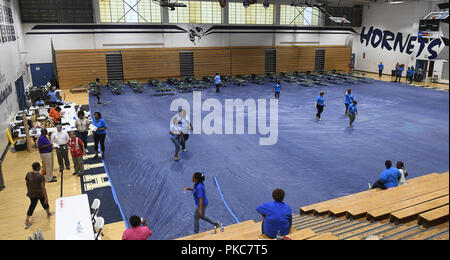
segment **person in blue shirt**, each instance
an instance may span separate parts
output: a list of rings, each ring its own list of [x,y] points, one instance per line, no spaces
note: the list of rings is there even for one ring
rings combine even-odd
[[[103,160],[105,157],[105,141],[107,125],[100,112],[95,112],[94,114],[94,118],[92,119],[92,123],[96,128],[96,129],[93,134],[94,138],[94,147],[96,155],[95,155],[94,159],[98,159],[98,152],[99,154],[98,147],[98,146],[100,142],[102,158]]]
[[[352,102],[353,103],[349,105],[347,115],[348,116],[350,121],[349,124],[350,127],[353,127],[353,122],[355,121],[356,117],[358,114],[357,105],[357,101],[353,100]]]
[[[274,93],[275,91],[275,99],[279,99],[280,91],[281,91],[281,87],[280,80],[278,80],[274,83],[273,88]]]
[[[263,218],[262,225],[262,233],[266,235],[271,238],[276,238],[278,231],[282,237],[283,236],[288,235],[291,229],[292,225],[292,211],[289,205],[283,203],[285,192],[281,189],[275,189],[272,193],[272,197],[275,201],[265,203],[261,205],[256,208],[257,212],[261,214]]]
[[[58,97],[56,92],[52,87],[47,94],[47,95],[49,98],[50,104],[61,104],[63,103]]]
[[[379,73],[379,77],[383,76],[382,75],[382,72],[384,68],[384,66],[381,61],[380,64],[378,66]]]
[[[219,228],[223,232],[224,230],[223,225],[219,222],[215,222],[211,220],[205,216],[205,212],[208,205],[208,201],[204,184],[205,177],[201,172],[197,172],[192,175],[192,180],[194,183],[194,188],[189,188],[185,187],[184,189],[187,190],[192,191],[194,200],[196,206],[194,214],[194,233],[199,233],[199,220],[200,218],[209,223],[215,226],[215,228]]]
[[[386,160],[388,161],[385,161],[385,165],[386,169],[382,172],[378,180],[372,185],[369,182],[369,188],[371,189],[380,188],[384,190],[387,189],[394,187],[397,187],[399,181],[402,176],[398,168],[392,167],[392,163],[390,160]]]
[[[220,93],[220,89],[219,88],[221,84],[221,78],[219,74],[220,73],[216,73],[214,80],[215,81],[216,89],[216,93]]]
[[[346,91],[345,98],[345,105],[346,109],[345,111],[345,115],[347,115],[349,105],[352,103],[354,97],[353,96],[351,89],[350,88]]]
[[[399,84],[401,81],[402,74],[404,70],[404,64],[400,65],[397,69],[397,73],[395,81],[396,83],[398,79]]]
[[[322,113],[325,106],[324,92],[322,91],[318,97],[316,98],[315,107],[317,110],[316,118],[320,120],[321,120],[321,113]]]
[[[407,74],[407,84],[409,80],[410,85],[411,83],[412,85],[414,74],[415,74],[414,67],[408,67]]]

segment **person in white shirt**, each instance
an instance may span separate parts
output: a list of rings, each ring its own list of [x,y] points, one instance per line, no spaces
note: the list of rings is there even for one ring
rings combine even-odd
[[[184,109],[180,109],[179,112],[179,124],[181,132],[183,136],[183,142],[181,142],[181,147],[182,145],[183,152],[187,152],[186,146],[186,142],[189,138],[189,134],[192,130],[193,132],[193,127],[189,120],[186,119],[186,112]]]
[[[175,146],[175,151],[174,160],[179,162],[180,158],[178,155],[179,151],[181,148],[181,143],[183,143],[183,137],[180,126],[179,125],[179,119],[178,117],[174,117],[170,125],[170,132],[169,132],[171,139]]]
[[[396,168],[400,171],[401,175],[400,180],[399,178],[399,183],[397,184],[401,185],[406,184],[406,178],[408,175],[408,174],[405,169],[404,164],[402,161],[398,161],[396,164]]]
[[[56,151],[58,161],[61,173],[64,169],[64,165],[67,170],[70,170],[70,163],[68,153],[68,146],[67,144],[69,140],[69,136],[67,132],[62,130],[62,127],[59,123],[57,126],[57,132],[53,133],[51,136],[51,141],[53,144]]]

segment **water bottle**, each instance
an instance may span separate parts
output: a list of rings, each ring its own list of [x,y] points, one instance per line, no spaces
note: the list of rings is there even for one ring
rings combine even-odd
[[[78,221],[77,226],[77,232],[80,233],[81,233],[82,229],[82,225],[81,225],[80,221]]]
[[[281,234],[280,230],[279,229],[276,236],[276,240],[283,240]]]

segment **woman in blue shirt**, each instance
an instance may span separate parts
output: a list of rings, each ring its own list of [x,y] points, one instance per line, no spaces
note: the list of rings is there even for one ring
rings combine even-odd
[[[324,92],[322,91],[318,97],[316,98],[315,107],[316,108],[318,112],[317,111],[316,118],[320,120],[321,120],[321,113],[322,113],[325,106],[324,96]]]
[[[263,216],[262,227],[262,233],[266,235],[271,238],[276,238],[278,231],[282,237],[289,234],[292,224],[292,211],[289,205],[283,203],[285,192],[281,189],[275,189],[272,194],[274,201],[265,203],[256,208],[257,212]]]
[[[219,228],[223,233],[223,225],[219,222],[214,222],[205,216],[206,207],[208,206],[208,200],[206,196],[206,192],[205,187],[203,183],[205,178],[203,174],[199,172],[195,172],[192,177],[192,181],[195,183],[194,188],[184,188],[187,190],[193,191],[193,195],[194,201],[196,206],[194,214],[194,233],[199,233],[199,220],[200,218],[206,221],[215,226],[215,228]]]
[[[96,128],[96,129],[93,134],[94,138],[94,147],[96,154],[94,158],[97,159],[98,157],[98,146],[100,142],[102,158],[103,160],[105,157],[105,145],[104,145],[106,134],[107,125],[106,123],[99,112],[95,112],[94,115],[94,119],[93,117],[92,123]]]
[[[351,90],[350,88],[346,91],[345,98],[345,105],[346,109],[345,111],[345,115],[347,115],[349,105],[352,103],[353,99],[353,95]]]

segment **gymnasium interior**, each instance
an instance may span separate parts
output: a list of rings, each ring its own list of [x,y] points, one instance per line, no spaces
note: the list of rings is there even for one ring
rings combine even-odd
[[[0,0],[0,240],[124,240],[125,231],[133,228],[129,218],[137,215],[152,232],[150,240],[449,240],[449,104],[448,1],[430,0],[59,0]],[[81,162],[83,173],[74,174],[73,150],[68,151],[70,167],[63,167],[58,148],[50,149],[51,165],[44,159],[40,146],[43,128],[53,135],[60,124],[64,132],[76,132],[79,111],[88,119],[89,127]],[[292,210],[290,232],[273,238],[262,232],[263,216],[256,210],[261,204],[272,201],[275,188],[285,192],[284,201]],[[28,213],[30,202],[27,178],[37,161],[42,180],[55,176],[45,186],[50,216],[38,202],[31,217]],[[222,231],[200,218],[200,230],[195,233],[194,222],[198,212],[192,196],[193,174],[203,173],[208,204],[204,216],[223,225]],[[405,184],[387,188],[372,187],[386,168],[387,159],[395,166],[401,161],[407,174]],[[181,111],[186,112],[184,119],[191,123],[189,139],[183,138],[187,149],[178,151],[171,126]],[[107,124],[104,147],[95,135],[101,128],[92,125],[98,114]],[[59,123],[49,114],[55,105],[62,109]],[[349,88],[357,104],[345,103]],[[346,105],[357,106],[356,117],[352,118]],[[318,103],[322,92],[326,105]]]

